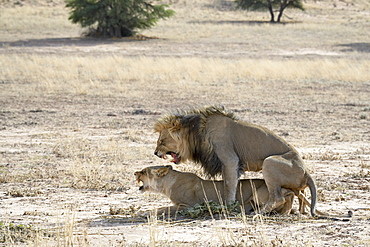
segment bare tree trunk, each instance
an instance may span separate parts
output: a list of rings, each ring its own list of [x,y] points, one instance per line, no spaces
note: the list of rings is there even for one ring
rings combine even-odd
[[[273,9],[271,1],[269,1],[268,5],[269,13],[270,11],[271,18],[270,22],[274,23],[275,22]]]
[[[280,23],[282,15],[283,15],[283,12],[288,5],[287,2],[287,0],[285,0],[281,3],[278,16],[277,21],[279,23]]]
[[[273,10],[271,5],[270,4],[269,9],[271,17],[270,23],[271,22],[275,22],[274,10]]]
[[[121,29],[122,28],[118,27],[113,28],[115,29],[115,37],[121,38],[122,36]]]
[[[114,35],[114,31],[112,26],[109,26],[109,32],[108,37],[113,37]]]
[[[280,23],[283,12],[283,9],[280,9],[279,12],[277,20],[278,23]]]

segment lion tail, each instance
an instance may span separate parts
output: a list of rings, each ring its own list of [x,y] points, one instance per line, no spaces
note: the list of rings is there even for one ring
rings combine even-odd
[[[317,195],[317,191],[315,182],[312,177],[308,174],[307,175],[307,184],[310,190],[311,196],[311,207],[310,209],[312,217],[317,217],[316,210]]]
[[[316,185],[315,182],[312,177],[308,174],[307,175],[307,184],[310,190],[311,194],[311,216],[317,219],[327,219],[335,221],[349,221],[349,218],[351,218],[353,214],[353,212],[349,210],[347,215],[326,215],[319,211],[316,211],[317,193]],[[320,215],[320,216],[318,215],[319,213]],[[304,199],[304,194],[303,197]],[[315,213],[317,212],[318,214]]]

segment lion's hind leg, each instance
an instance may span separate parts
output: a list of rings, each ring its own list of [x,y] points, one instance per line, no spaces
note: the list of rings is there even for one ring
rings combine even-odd
[[[244,209],[247,215],[248,214],[253,214],[260,211],[263,206],[267,203],[269,198],[267,188],[264,186],[253,191],[253,195],[252,195],[244,201]],[[292,190],[286,189],[283,188],[282,190],[284,202],[278,207],[266,213],[272,213],[274,212],[282,215],[286,215],[290,214],[292,207],[294,199],[295,194]]]
[[[260,211],[262,205],[263,206],[268,200],[268,192],[267,188],[264,183],[263,186],[259,185],[255,185],[257,184],[251,180],[250,181],[250,191],[245,188],[242,189],[247,190],[243,192],[246,193],[246,191],[248,191],[249,197],[243,200],[243,207],[246,214],[253,214]]]
[[[299,159],[297,154],[290,152],[289,153],[282,155],[271,156],[265,159],[263,163],[262,170],[263,176],[265,180],[269,194],[269,200],[261,210],[260,213],[267,213],[272,211],[277,208],[281,207],[285,202],[285,200],[282,191],[282,187],[288,188],[297,189],[301,187],[304,180],[305,171],[304,170],[303,165]]]
[[[307,200],[305,196],[305,194],[304,190],[299,190],[301,191],[297,191],[296,194],[298,198],[299,202],[299,213],[301,214],[305,214],[305,209],[308,204],[310,208],[311,206],[311,205]]]
[[[289,215],[291,212],[294,200],[295,193],[291,190],[283,188],[282,187],[282,191],[285,202],[279,207],[273,210],[282,215]]]

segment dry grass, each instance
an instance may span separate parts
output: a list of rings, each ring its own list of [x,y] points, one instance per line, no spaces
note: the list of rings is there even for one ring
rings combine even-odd
[[[186,91],[191,90],[195,87],[205,87],[215,85],[227,87],[235,86],[241,83],[252,83],[271,80],[279,81],[283,80],[299,82],[312,81],[336,81],[358,83],[370,81],[370,60],[339,59],[333,60],[325,59],[293,60],[281,61],[261,59],[257,60],[247,59],[234,60],[213,58],[153,58],[149,57],[129,58],[114,56],[103,57],[95,60],[89,57],[73,56],[64,57],[48,55],[44,56],[36,55],[0,55],[0,69],[3,81],[7,82],[7,86],[1,94],[5,95],[24,94],[30,93],[34,94],[49,94],[64,93],[94,95],[133,94],[138,91],[139,95],[131,95],[140,97],[141,90],[154,84],[161,88],[166,88],[174,83]]]
[[[0,26],[2,27],[0,33],[3,38],[1,41],[32,39],[40,39],[49,37],[52,32],[54,37],[69,37],[78,36],[81,32],[80,27],[71,23],[68,19],[68,11],[61,5],[44,7],[46,6],[32,6],[27,5],[22,7],[18,6],[11,8],[0,8]],[[10,34],[11,36],[6,35],[4,34]]]
[[[369,40],[369,4],[366,0],[326,1],[306,1],[307,12],[288,11],[285,25],[268,24],[268,13],[234,11],[230,0],[180,1],[172,5],[178,14],[150,30],[142,31],[144,35],[160,38],[141,41],[128,39],[116,40],[92,40],[79,38],[81,29],[67,20],[68,13],[63,0],[47,1],[21,1],[25,6],[3,5],[0,10],[0,182],[4,188],[1,201],[11,201],[0,220],[0,244],[10,245],[20,243],[38,246],[92,246],[97,242],[107,244],[106,238],[121,234],[102,233],[107,225],[121,227],[125,223],[100,220],[102,215],[123,213],[133,221],[132,215],[144,200],[150,207],[169,202],[159,195],[137,195],[133,172],[152,163],[168,164],[152,155],[157,137],[150,128],[155,118],[166,109],[209,103],[225,104],[238,111],[242,119],[254,118],[260,124],[275,128],[296,145],[325,145],[347,141],[367,142],[366,127],[369,119],[368,90],[370,78]],[[293,224],[281,219],[254,220],[243,217],[235,219],[228,216],[221,221],[162,222],[155,218],[150,218],[147,225],[133,225],[144,230],[140,235],[149,235],[149,245],[166,246],[194,246],[198,244],[232,246],[312,246],[313,236],[333,236],[334,230],[327,234],[318,228],[308,231],[300,219],[291,219]],[[353,180],[346,188],[330,169],[324,171],[333,177],[318,184],[322,187],[319,194],[321,201],[347,201],[349,189],[369,190],[366,184],[359,188],[359,179],[369,179],[368,147],[364,144],[348,155],[329,150],[307,154],[307,163],[313,167],[314,175],[319,175],[324,164],[332,165],[350,160],[358,166],[348,165],[344,178]],[[184,231],[196,229],[212,238],[195,241],[179,241],[170,236],[182,236]],[[30,201],[30,205],[44,205],[62,213],[57,214],[21,207],[23,201]],[[9,218],[16,221],[27,219],[47,226],[46,231],[27,224],[11,224]],[[148,246],[139,240],[129,243],[124,238],[108,244],[119,246]],[[204,175],[197,165],[181,164],[175,168]],[[284,228],[288,228],[288,238],[283,239],[274,234]],[[62,188],[73,194],[63,201]],[[336,239],[345,245],[345,232]],[[360,239],[349,243],[367,244],[368,240]],[[80,214],[88,211],[85,225]],[[54,196],[54,205],[46,204]],[[92,200],[98,200],[94,206],[88,206]],[[121,205],[131,205],[119,212]],[[177,234],[177,226],[183,227]]]

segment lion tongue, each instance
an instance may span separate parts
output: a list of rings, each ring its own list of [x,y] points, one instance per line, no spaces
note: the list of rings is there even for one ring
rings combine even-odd
[[[172,162],[176,164],[178,164],[180,161],[179,157],[174,153],[171,153],[172,158],[173,158]]]

